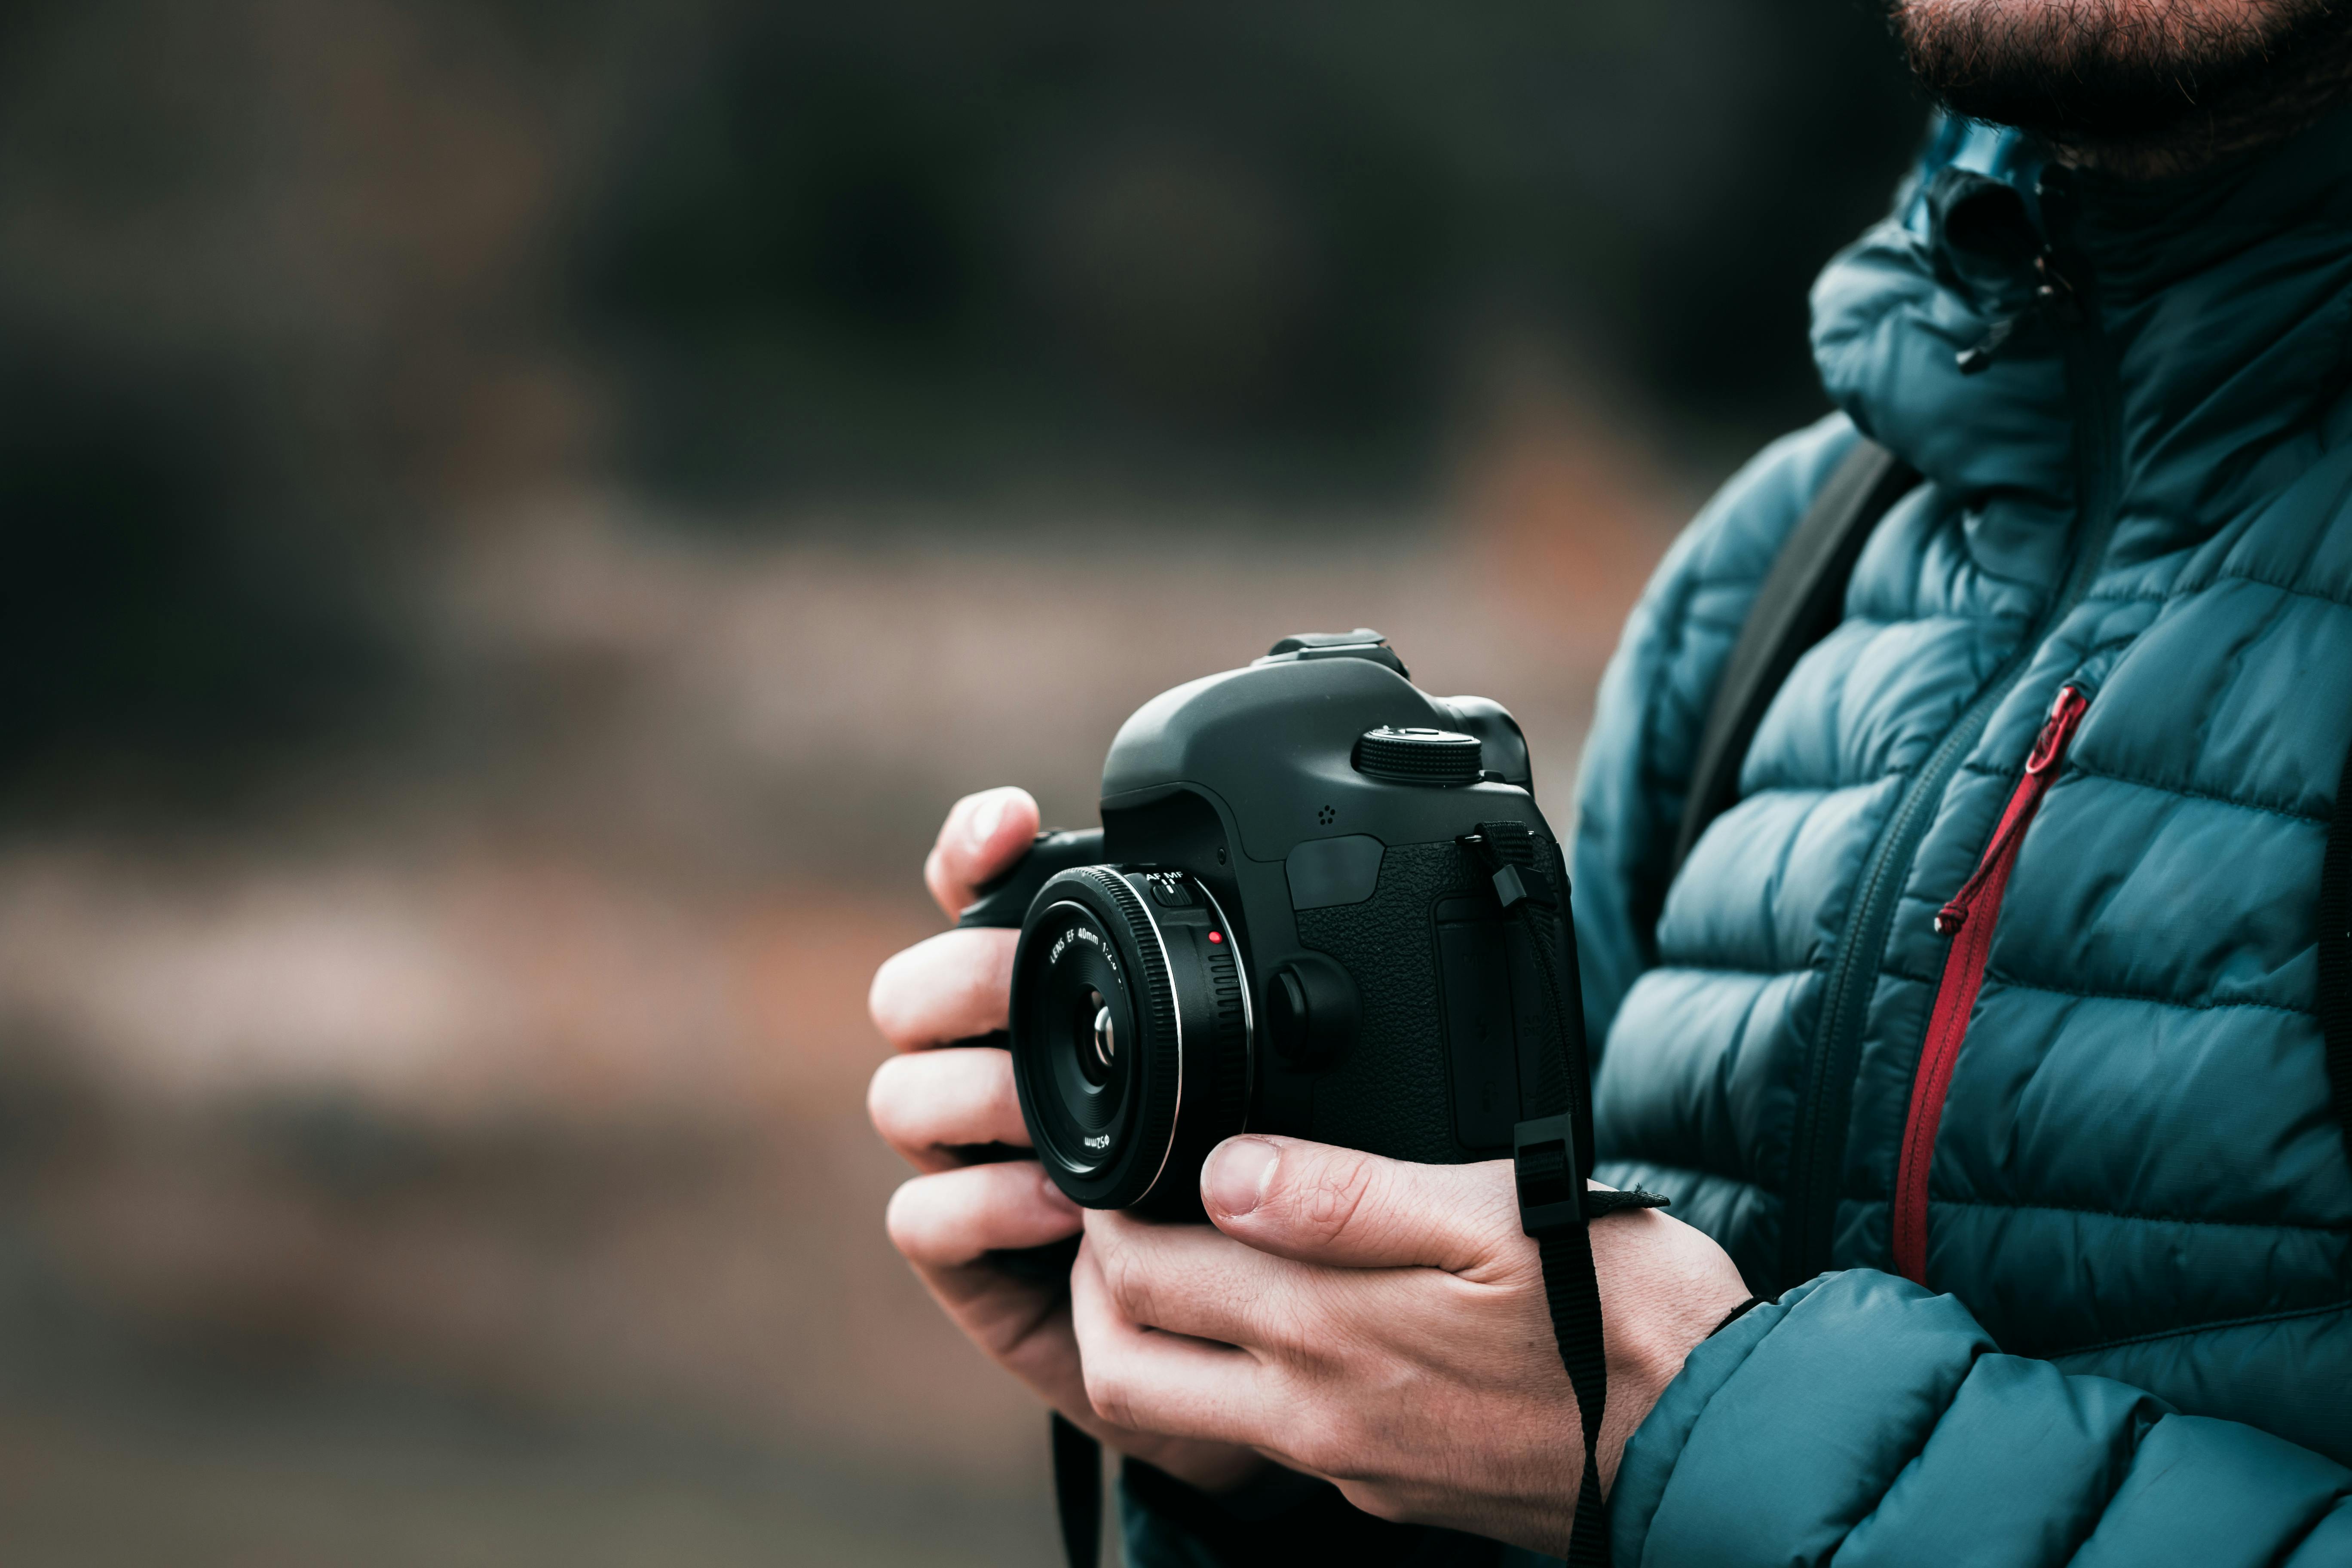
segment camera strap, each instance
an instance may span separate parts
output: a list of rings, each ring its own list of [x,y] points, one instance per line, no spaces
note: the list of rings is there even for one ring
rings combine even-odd
[[[1103,1457],[1100,1443],[1056,1410],[1050,1417],[1051,1458],[1057,1518],[1068,1568],[1098,1568],[1104,1505]]]
[[[1502,909],[1525,930],[1558,1050],[1541,1054],[1535,1084],[1524,1087],[1522,1110],[1534,1113],[1514,1128],[1514,1163],[1522,1228],[1538,1245],[1549,1316],[1559,1352],[1577,1400],[1583,1438],[1582,1475],[1567,1562],[1573,1568],[1604,1565],[1610,1561],[1607,1514],[1596,1460],[1607,1393],[1603,1323],[1589,1227],[1590,1219],[1625,1208],[1665,1206],[1666,1199],[1645,1192],[1594,1192],[1586,1187],[1593,1162],[1589,1065],[1565,868],[1556,846],[1522,823],[1487,823],[1460,843],[1487,870]]]

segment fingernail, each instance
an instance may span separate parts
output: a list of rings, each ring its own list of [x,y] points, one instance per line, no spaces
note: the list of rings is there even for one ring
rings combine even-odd
[[[976,854],[985,853],[990,841],[1003,818],[1007,804],[1004,792],[999,791],[985,795],[974,807],[968,823],[968,836],[971,851]]]
[[[1260,1138],[1242,1137],[1231,1139],[1212,1153],[1203,1183],[1210,1205],[1231,1217],[1247,1215],[1257,1206],[1278,1159],[1278,1147]]]

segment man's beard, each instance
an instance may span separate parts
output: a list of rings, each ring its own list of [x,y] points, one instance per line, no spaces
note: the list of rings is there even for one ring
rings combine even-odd
[[[2126,174],[2158,174],[2189,167],[2293,133],[2336,101],[2352,80],[2352,6],[2331,0],[1894,0],[1893,22],[1922,84],[1958,116],[2021,128],[2066,151]]]

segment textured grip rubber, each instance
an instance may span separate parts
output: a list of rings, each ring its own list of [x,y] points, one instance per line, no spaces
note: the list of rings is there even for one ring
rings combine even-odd
[[[1063,871],[1103,860],[1101,829],[1080,830],[1053,830],[1038,833],[1031,847],[1010,868],[976,889],[976,900],[959,913],[958,927],[1020,928],[1034,897],[1045,881]]]
[[[1346,1058],[1319,1078],[1315,1088],[1313,1137],[1389,1157],[1429,1163],[1454,1163],[1495,1153],[1465,1150],[1455,1139],[1433,910],[1448,897],[1493,897],[1488,875],[1451,841],[1389,847],[1373,897],[1360,903],[1300,911],[1296,919],[1301,943],[1338,960],[1356,982],[1361,1004],[1360,1031]]]

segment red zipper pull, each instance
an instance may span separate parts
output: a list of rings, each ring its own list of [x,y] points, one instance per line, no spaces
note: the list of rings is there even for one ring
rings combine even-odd
[[[1948,952],[1914,1079],[1892,1206],[1890,1245],[1897,1268],[1907,1279],[1926,1284],[1929,1173],[1942,1110],[1985,976],[2000,908],[2027,828],[2053,780],[2090,698],[2071,684],[2059,691],[1990,845],[1969,880],[1937,916],[1936,931],[1956,939]]]
[[[2061,688],[2024,767],[2024,774],[1992,839],[1969,879],[1935,917],[1934,928],[1938,935],[1953,936],[1965,925],[1972,907],[1994,870],[2031,821],[2088,702],[2088,697],[2072,684]]]

